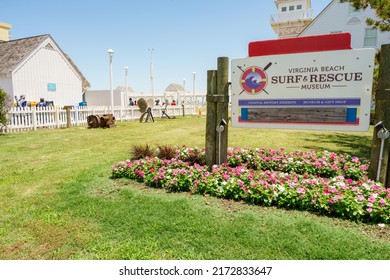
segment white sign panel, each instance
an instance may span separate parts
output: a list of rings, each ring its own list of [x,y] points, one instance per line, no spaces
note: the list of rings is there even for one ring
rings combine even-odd
[[[369,127],[375,49],[358,49],[281,55],[253,57],[232,60],[232,125],[238,127],[275,128],[327,130],[366,131]]]

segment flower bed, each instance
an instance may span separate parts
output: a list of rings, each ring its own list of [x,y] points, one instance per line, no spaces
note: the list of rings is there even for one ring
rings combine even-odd
[[[220,166],[213,166],[210,171],[207,166],[197,164],[205,157],[205,149],[181,147],[176,149],[176,156],[169,160],[152,157],[137,160],[120,162],[112,166],[112,178],[126,178],[143,182],[150,187],[161,188],[176,192],[188,192],[200,194],[207,194],[225,199],[242,200],[252,204],[267,206],[276,206],[288,209],[298,209],[318,212],[322,214],[341,217],[357,221],[381,223],[390,223],[390,188],[386,189],[379,184],[367,179],[368,162],[355,157],[330,152],[300,151],[288,153],[283,150],[236,148],[229,148],[227,163]]]

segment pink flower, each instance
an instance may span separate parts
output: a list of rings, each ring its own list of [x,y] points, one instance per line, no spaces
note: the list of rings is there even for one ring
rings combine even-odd
[[[359,159],[357,157],[353,157],[351,161],[354,163],[359,163]]]
[[[386,205],[386,201],[384,199],[380,199],[379,202],[380,206],[382,207]]]
[[[367,202],[367,207],[373,207],[373,205],[370,201],[368,204]]]
[[[370,213],[374,210],[372,208],[368,208],[365,210],[369,213]]]
[[[358,195],[358,201],[363,201],[364,200],[364,196],[362,195]]]
[[[371,196],[368,198],[368,201],[373,202],[375,202],[375,197]]]
[[[299,188],[295,191],[298,193],[305,194],[306,192],[304,188]]]

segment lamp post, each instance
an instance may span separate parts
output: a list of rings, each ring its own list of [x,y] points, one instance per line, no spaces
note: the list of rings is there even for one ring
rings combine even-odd
[[[110,88],[111,106],[111,114],[114,115],[114,103],[113,86],[112,68],[112,59],[114,52],[112,49],[108,49],[107,52],[109,56],[109,61],[110,79]]]
[[[186,80],[187,79],[183,78],[183,94],[182,92],[183,100],[183,104],[185,103],[186,99]],[[180,104],[179,101],[178,104]]]
[[[193,101],[194,111],[194,115],[196,112],[196,107],[195,109],[196,104],[195,95],[195,82],[196,72],[191,73],[193,74]]]
[[[154,102],[154,74],[153,57],[153,52],[156,50],[153,48],[149,48],[148,50],[150,51],[151,55],[150,72],[151,86],[151,90],[153,102]]]
[[[128,94],[128,67],[126,66],[124,67],[125,75],[125,80],[126,96],[126,101],[127,103],[129,99]]]

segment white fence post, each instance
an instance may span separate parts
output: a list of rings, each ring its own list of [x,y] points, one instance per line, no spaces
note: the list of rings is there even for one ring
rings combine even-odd
[[[77,106],[74,107],[75,121],[75,125],[78,126],[79,124],[79,111]]]
[[[32,115],[32,119],[33,129],[34,131],[37,130],[37,115],[36,108],[34,107],[31,108]]]
[[[57,106],[53,107],[48,107],[44,108],[38,107],[29,107],[21,108],[13,107],[8,112],[8,120],[6,132],[16,132],[26,130],[36,130],[42,128],[60,128],[66,125],[66,111],[60,107]],[[74,107],[71,111],[72,116],[71,121],[71,125],[87,125],[87,115],[106,114],[109,108],[108,106],[95,106],[93,107]],[[129,120],[133,121],[140,117],[140,113],[138,107],[131,106],[133,107],[117,108],[116,116],[118,116],[117,120],[120,121]],[[181,116],[181,112],[182,108],[179,106],[168,106],[166,114],[172,114],[172,116]],[[158,113],[161,117],[163,107],[155,107],[153,110],[156,118]],[[189,104],[189,107],[185,106],[188,111],[191,112],[191,107]]]
[[[55,117],[56,127],[59,128],[60,128],[60,121],[59,108],[57,105],[55,108]]]

